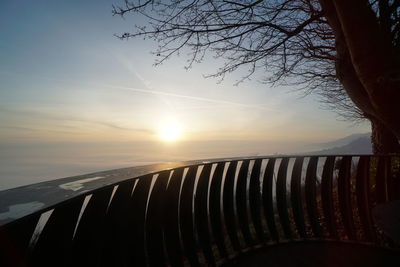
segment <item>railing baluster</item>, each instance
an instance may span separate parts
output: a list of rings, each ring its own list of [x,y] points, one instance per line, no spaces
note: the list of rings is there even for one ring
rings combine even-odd
[[[392,168],[393,158],[388,156],[385,156],[386,160],[386,166],[387,170],[386,175],[386,183],[387,199],[390,201],[396,200],[395,199],[394,195],[395,185],[393,178]]]
[[[388,180],[390,176],[390,158],[389,158],[385,156],[378,156],[378,161],[376,175],[376,184],[377,204],[382,203],[388,200],[389,199],[388,192]]]
[[[328,156],[324,164],[322,176],[321,189],[321,195],[322,205],[324,216],[324,220],[327,226],[328,231],[330,236],[339,239],[337,229],[334,206],[333,191],[333,176],[335,161],[335,156]]]
[[[84,198],[83,196],[79,196],[68,202],[62,204],[56,207],[51,215],[39,237],[33,252],[30,266],[66,266],[71,252],[73,234],[79,214]]]
[[[317,207],[316,190],[316,174],[318,161],[318,157],[311,157],[308,164],[307,169],[305,183],[306,200],[308,216],[314,236],[321,237],[321,228],[319,220],[319,215]]]
[[[295,223],[300,237],[305,238],[307,237],[303,207],[302,197],[301,192],[301,179],[304,157],[296,157],[292,172],[291,183],[291,202],[293,213]]]
[[[249,165],[250,160],[244,160],[239,171],[236,188],[236,195],[237,215],[239,220],[239,224],[247,247],[250,247],[254,245],[254,241],[250,233],[249,224],[247,204],[247,180]]]
[[[357,201],[360,219],[361,224],[363,229],[364,235],[367,241],[375,241],[375,232],[373,227],[372,218],[370,212],[371,207],[370,198],[370,188],[369,181],[370,177],[369,173],[370,163],[370,156],[361,156],[359,160],[357,168],[356,185],[356,189]]]
[[[129,226],[126,216],[130,211],[129,202],[130,204],[131,194],[134,184],[133,179],[120,183],[114,195],[107,212],[106,219],[106,229],[108,229],[104,245],[105,245],[102,253],[103,257],[101,264],[103,266],[122,266],[127,264],[126,256],[129,251],[128,247],[129,241],[127,238],[127,229]]]
[[[264,175],[263,184],[263,202],[265,211],[265,215],[270,235],[271,235],[271,239],[277,242],[279,242],[279,236],[276,227],[275,220],[275,216],[273,206],[273,179],[275,163],[276,159],[272,158],[268,161]]]
[[[166,248],[170,262],[172,266],[183,266],[182,250],[181,250],[179,230],[179,204],[180,190],[183,174],[184,168],[179,168],[174,170],[166,191],[165,200],[165,209],[167,212],[167,216],[165,216],[165,236]]]
[[[221,213],[221,187],[223,175],[225,165],[225,161],[217,164],[216,168],[213,175],[210,188],[210,201],[209,205],[210,217],[213,235],[216,243],[219,250],[220,255],[223,259],[228,257],[224,240],[224,236],[222,224]]]
[[[229,166],[227,172],[225,179],[223,191],[223,197],[224,217],[227,231],[231,241],[233,249],[236,251],[240,251],[240,245],[239,240],[237,234],[236,220],[234,212],[234,185],[235,175],[238,161],[232,161]]]
[[[73,247],[70,259],[71,266],[79,266],[100,265],[103,246],[108,232],[108,230],[105,224],[106,213],[113,188],[112,186],[108,186],[95,191],[92,195],[82,216],[75,234],[73,242]]]
[[[392,200],[400,200],[400,156],[393,156],[389,159],[391,159],[391,168],[393,171],[390,178],[391,183],[390,184],[390,190],[389,194],[390,194],[389,198]]]
[[[152,189],[147,209],[146,224],[146,245],[147,249],[148,261],[150,266],[165,266],[167,261],[166,256],[164,252],[164,244],[163,225],[165,221],[165,217],[167,214],[165,208],[165,198],[166,188],[170,173],[170,171],[164,171],[159,174],[156,180]]]
[[[210,177],[212,164],[205,164],[201,173],[197,186],[195,197],[195,224],[197,229],[199,241],[201,247],[205,257],[208,266],[215,266],[215,260],[212,252],[210,234],[208,222],[208,188]]]
[[[260,176],[262,162],[262,159],[256,159],[253,166],[250,179],[249,190],[249,198],[250,208],[252,219],[259,243],[264,242],[265,238],[265,235],[262,227],[261,214],[260,210],[261,206],[261,199]]]
[[[5,226],[0,227],[0,266],[15,266],[19,267],[28,266],[29,256],[28,254],[29,250],[29,244],[35,229],[40,217],[40,214],[35,214],[12,223]]]
[[[284,157],[280,163],[278,172],[276,189],[277,203],[278,212],[285,237],[288,239],[292,239],[292,232],[291,228],[288,214],[287,197],[287,192],[286,188],[287,184],[287,170],[289,159],[290,158]]]
[[[351,183],[350,184],[351,174],[351,160],[352,160],[351,156],[343,156],[341,160],[341,164],[340,166],[338,180],[338,187],[339,205],[341,213],[345,231],[347,235],[350,240],[355,240],[356,236],[353,216],[351,200],[351,193],[350,189]]]
[[[129,247],[131,258],[129,262],[131,266],[145,266],[146,262],[145,239],[145,227],[146,215],[147,203],[149,195],[150,188],[153,176],[152,174],[143,177],[139,179],[137,184],[135,188],[131,199],[131,203],[129,212],[129,217],[131,222],[130,229],[131,234],[132,235],[128,236],[130,245]]]
[[[261,183],[260,176],[264,159],[258,158],[216,163],[212,161],[190,166],[161,171],[157,176],[151,173],[145,176],[118,180],[111,176],[111,185],[87,186],[88,191],[75,192],[68,199],[40,204],[43,208],[14,220],[15,210],[11,204],[3,205],[0,213],[3,224],[0,228],[0,266],[190,266],[199,267],[204,265],[211,266],[234,263],[237,256],[247,254],[248,250],[282,240],[306,239],[310,237],[320,238],[321,243],[334,237],[337,242],[347,239],[360,242],[356,245],[365,245],[365,241],[374,243],[382,248],[395,245],[379,237],[372,218],[371,209],[374,204],[397,199],[396,185],[398,177],[397,156],[375,156],[376,163],[368,156],[356,156],[357,172],[352,171],[353,156],[326,156],[323,167],[318,156],[295,157],[290,181],[287,181],[288,168],[292,166],[293,160],[287,157],[278,158],[279,168],[274,157],[268,159]],[[304,188],[302,187],[303,169],[307,164]],[[319,195],[319,177],[322,166],[321,191]],[[249,177],[250,161],[255,161]],[[288,200],[288,183],[290,183],[290,204]],[[309,224],[313,234],[307,232]],[[266,233],[268,225],[269,241]],[[375,178],[375,184],[370,181]]]
[[[193,206],[193,198],[196,175],[198,167],[197,165],[192,165],[194,166],[190,166],[187,173],[182,186],[182,190],[180,198],[180,226],[182,238],[184,249],[185,254],[191,266],[200,266],[197,255],[196,248],[196,241],[194,235]]]

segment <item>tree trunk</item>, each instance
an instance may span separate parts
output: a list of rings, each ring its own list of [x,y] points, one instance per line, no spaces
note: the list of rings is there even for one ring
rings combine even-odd
[[[365,117],[371,121],[372,134],[371,138],[374,154],[382,154],[399,153],[400,127],[400,61],[395,53],[387,32],[381,29],[375,17],[366,0],[319,0],[329,24],[335,33],[337,54],[336,73],[339,80],[350,98],[356,106],[364,112]]]
[[[370,119],[371,123],[371,128],[372,132],[371,135],[371,139],[373,151],[374,154],[384,154],[399,153],[400,151],[400,146],[398,141],[395,135],[377,119]]]
[[[370,102],[368,95],[364,87],[360,81],[356,73],[352,64],[351,60],[346,44],[342,35],[337,35],[336,38],[335,47],[337,54],[336,62],[335,63],[336,77],[340,82],[344,89],[346,93],[355,105],[357,107],[364,113],[364,117],[376,116],[374,109]]]
[[[370,102],[374,109],[375,113],[375,117],[400,139],[400,101],[400,60],[386,31],[382,30],[375,15],[369,5],[367,0],[336,0],[333,1],[337,17],[341,27],[354,69],[360,81],[364,87],[369,97]]]

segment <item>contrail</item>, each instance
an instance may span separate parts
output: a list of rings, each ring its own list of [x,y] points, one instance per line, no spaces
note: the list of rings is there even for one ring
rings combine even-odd
[[[145,89],[130,87],[126,87],[110,85],[101,85],[104,87],[126,90],[141,93],[157,95],[167,96],[180,98],[193,100],[207,102],[211,103],[224,104],[236,106],[249,108],[253,108],[265,110],[272,110],[262,106],[246,104],[235,102],[230,101],[220,100],[209,98],[193,96],[178,94],[161,91],[156,90],[152,89]]]
[[[128,87],[106,84],[101,84],[89,82],[85,82],[85,84],[97,87],[102,87],[114,89],[118,89],[131,91],[141,93],[157,95],[174,97],[205,102],[211,103],[231,105],[233,106],[249,108],[263,110],[276,111],[272,109],[261,105],[246,104],[235,102],[209,98],[193,96],[172,93],[151,89],[145,89],[132,87]],[[31,77],[38,78],[44,80],[54,81],[68,84],[72,84],[73,82],[69,80],[56,79],[48,77],[43,76],[31,75]],[[19,73],[9,73],[0,71],[1,74],[22,76],[26,76],[28,75],[23,75]],[[139,79],[143,80],[140,76]]]
[[[117,55],[117,57],[121,63],[123,65],[134,75],[143,83],[146,89],[140,88],[128,87],[114,86],[110,85],[110,88],[117,88],[125,90],[128,90],[140,93],[150,94],[162,96],[166,96],[179,98],[199,101],[206,102],[210,103],[223,104],[240,107],[250,108],[264,110],[268,110],[272,111],[273,110],[260,105],[256,105],[246,104],[229,101],[215,99],[202,97],[193,96],[171,93],[157,90],[153,89],[146,79],[143,78],[139,73],[132,69],[131,62],[127,61],[124,57]]]

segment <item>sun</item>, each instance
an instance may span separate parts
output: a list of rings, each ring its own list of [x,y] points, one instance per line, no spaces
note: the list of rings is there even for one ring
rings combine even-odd
[[[176,122],[170,121],[165,123],[160,127],[159,135],[162,140],[168,142],[173,142],[178,140],[181,136],[181,129],[179,125]]]

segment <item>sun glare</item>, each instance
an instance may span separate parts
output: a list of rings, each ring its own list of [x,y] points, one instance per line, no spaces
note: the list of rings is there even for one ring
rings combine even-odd
[[[160,129],[159,135],[161,139],[168,142],[172,142],[177,140],[180,138],[181,134],[181,130],[178,124],[177,124],[173,122],[168,122],[164,124]]]

